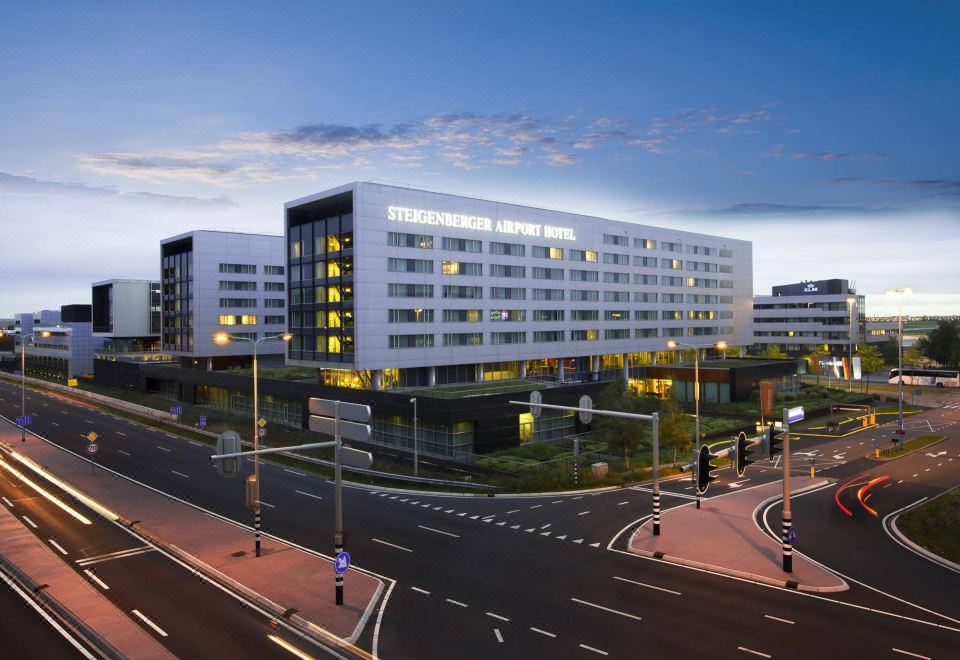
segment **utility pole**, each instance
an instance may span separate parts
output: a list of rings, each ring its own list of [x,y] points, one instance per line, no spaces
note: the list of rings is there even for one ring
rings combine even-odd
[[[335,540],[335,557],[339,557],[343,550],[342,486],[341,472],[342,451],[342,443],[340,431],[340,400],[335,402]],[[336,592],[335,601],[336,605],[343,605],[344,578],[341,572],[335,571],[335,588]]]

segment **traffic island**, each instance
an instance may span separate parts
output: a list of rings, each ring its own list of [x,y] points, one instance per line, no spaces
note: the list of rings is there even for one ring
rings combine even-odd
[[[761,530],[754,518],[760,506],[777,500],[782,491],[782,482],[774,482],[749,489],[702,500],[701,509],[697,510],[692,503],[667,510],[662,517],[662,533],[654,536],[652,523],[648,520],[634,531],[628,543],[630,552],[647,557],[765,584],[811,592],[837,592],[849,589],[848,584],[840,577],[798,553],[794,545],[792,573],[782,571],[782,551],[780,542]],[[793,495],[832,483],[828,480],[792,475]],[[796,541],[802,549],[803,540],[801,533]]]
[[[341,607],[334,604],[334,572],[332,560],[272,538],[264,538],[262,556],[257,559],[252,551],[253,533],[247,528],[197,508],[99,467],[92,472],[90,462],[35,436],[24,444],[16,431],[3,430],[0,439],[14,450],[14,456],[24,467],[45,478],[50,478],[106,517],[117,520],[173,555],[207,578],[227,588],[276,616],[284,618],[325,643],[353,643],[360,635],[383,589],[383,581],[360,570],[350,569],[345,577],[345,602]]]

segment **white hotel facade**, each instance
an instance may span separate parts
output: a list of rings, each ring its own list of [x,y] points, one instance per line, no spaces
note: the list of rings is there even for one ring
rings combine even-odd
[[[367,182],[355,182],[285,204],[285,224],[289,327],[295,338],[288,348],[287,364],[318,368],[323,383],[380,390],[530,377],[565,382],[604,380],[613,371],[630,376],[633,367],[674,362],[675,352],[667,350],[669,340],[706,347],[722,340],[732,346],[752,345],[752,244],[746,241],[551,210]]]

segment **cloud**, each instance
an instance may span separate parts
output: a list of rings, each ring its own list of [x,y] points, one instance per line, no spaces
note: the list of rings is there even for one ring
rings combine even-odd
[[[784,155],[785,144],[776,144],[762,154],[763,157],[778,158]]]
[[[847,158],[849,154],[841,152],[835,152],[824,151],[820,152],[801,152],[792,154],[792,159],[800,161],[805,160],[824,160],[829,161]]]
[[[354,125],[319,122],[284,129],[241,132],[209,144],[144,152],[120,150],[78,155],[79,163],[99,173],[155,181],[189,180],[226,185],[237,185],[316,177],[317,170],[372,167],[382,163],[408,167],[442,163],[454,167],[513,166],[525,162],[567,166],[581,161],[574,153],[607,147],[629,152],[636,148],[656,156],[680,151],[681,140],[695,131],[739,132],[773,117],[770,105],[753,110],[721,115],[713,109],[686,108],[676,113],[641,121],[612,116],[590,119],[576,113],[557,120],[527,112],[495,113],[450,113],[386,125],[371,123]]]
[[[163,194],[146,191],[122,192],[113,188],[91,186],[86,184],[48,180],[8,173],[0,171],[0,194],[27,196],[46,196],[51,195],[90,198],[105,200],[115,199],[141,201],[156,204],[201,207],[235,207],[234,202],[226,197],[204,198]]]
[[[862,183],[889,186],[894,186],[917,189],[937,195],[944,195],[949,196],[960,195],[960,180],[952,179],[926,179],[904,180],[900,181],[888,178],[868,179],[852,176],[826,179],[823,183],[835,184]]]

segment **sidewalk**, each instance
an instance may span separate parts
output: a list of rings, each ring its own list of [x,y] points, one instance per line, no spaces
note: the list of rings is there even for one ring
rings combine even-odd
[[[3,555],[7,561],[37,584],[48,585],[43,591],[84,622],[97,635],[126,657],[151,659],[174,658],[171,654],[143,629],[68,566],[54,552],[32,533],[5,507],[0,506],[0,536],[3,540]]]
[[[383,588],[381,580],[355,570],[348,571],[344,578],[344,606],[335,606],[334,571],[330,560],[266,537],[262,541],[262,557],[256,558],[253,552],[252,532],[98,468],[92,474],[89,463],[36,437],[30,437],[26,443],[20,443],[18,430],[7,428],[0,431],[0,440],[33,462],[36,467],[66,482],[124,521],[135,521],[132,527],[194,567],[235,589],[277,616],[286,613],[289,619],[324,637],[326,632],[352,643],[358,638]]]
[[[648,520],[633,533],[628,544],[629,550],[634,553],[767,584],[795,588],[803,591],[826,592],[843,591],[850,588],[843,579],[798,554],[796,546],[793,555],[793,573],[783,573],[781,544],[760,530],[754,522],[753,513],[763,501],[782,495],[782,482],[777,482],[719,497],[703,499],[700,511],[693,503],[665,511],[662,517],[660,536],[653,536],[652,521]],[[793,494],[828,482],[826,480],[795,475],[790,479]],[[778,521],[770,521],[774,529],[780,530]],[[802,550],[802,529],[797,536]]]

